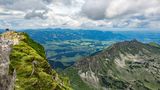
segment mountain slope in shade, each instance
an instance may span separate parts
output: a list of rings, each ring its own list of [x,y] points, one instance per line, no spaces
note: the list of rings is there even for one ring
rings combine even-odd
[[[83,84],[78,86],[85,86],[85,88],[90,88],[90,90],[93,90],[93,88],[96,90],[147,90],[156,90],[160,89],[160,47],[157,45],[153,43],[149,44],[144,44],[135,40],[131,40],[133,41],[128,41],[117,43],[100,52],[94,54],[88,57],[82,59],[77,62],[73,67],[69,68],[65,71],[70,77],[73,88],[77,90],[83,90],[81,89],[76,89],[79,88],[76,84]],[[73,80],[75,77],[79,77],[80,83],[76,82]],[[73,72],[77,74],[69,74]]]
[[[1,54],[0,52],[1,57],[0,66],[1,66],[0,71],[5,71],[0,73],[0,89],[3,90],[48,90],[71,90],[69,82],[67,78],[59,76],[54,70],[52,70],[49,64],[46,59],[44,48],[39,44],[33,41],[27,34],[23,33],[19,33],[12,31],[11,31],[1,34]]]

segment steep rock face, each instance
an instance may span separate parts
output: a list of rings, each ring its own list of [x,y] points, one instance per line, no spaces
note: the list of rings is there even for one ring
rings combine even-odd
[[[14,45],[18,44],[19,43],[15,41],[12,39],[16,37],[11,38],[9,34],[10,33],[4,33],[6,34],[2,34],[0,37],[0,89],[3,90],[13,90],[14,88],[14,84],[16,76],[16,71],[14,70],[12,74],[9,73],[9,69],[10,61],[9,57],[11,50],[11,46]]]
[[[128,41],[117,43],[109,47],[105,50],[101,52],[97,53],[78,61],[72,68],[76,69],[78,74],[83,82],[85,82],[88,86],[92,87],[96,90],[107,90],[105,89],[114,90],[118,90],[116,89],[125,90],[156,90],[160,89],[160,47],[158,47],[154,45],[144,44],[139,42],[135,40],[131,41]]]
[[[33,41],[27,34],[23,33],[19,33],[11,31],[10,31],[1,35],[2,38],[3,36],[3,40],[1,37],[1,44],[5,45],[5,42],[7,45],[3,48],[1,48],[1,62],[0,63],[2,68],[0,70],[4,72],[0,74],[3,77],[1,78],[0,79],[1,83],[0,84],[1,85],[0,88],[5,87],[5,88],[1,90],[14,90],[12,89],[19,90],[71,90],[68,79],[64,77],[59,76],[54,70],[52,70],[46,59],[44,49],[41,45]],[[3,83],[4,80],[6,80],[6,83]],[[2,49],[6,50],[7,51],[3,51]]]

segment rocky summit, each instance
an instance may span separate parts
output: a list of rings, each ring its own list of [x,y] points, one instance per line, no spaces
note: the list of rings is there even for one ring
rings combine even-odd
[[[22,32],[20,33],[19,33],[12,31],[8,31],[6,32],[1,34],[0,37],[0,90],[71,90],[70,86],[69,81],[66,77],[62,77],[55,72],[50,66],[46,59],[44,48],[39,44],[32,40],[27,34]]]
[[[149,44],[145,44],[137,41],[138,40],[133,40],[131,41],[126,41],[117,43],[100,52],[92,54],[92,55],[82,59],[78,61],[75,65],[70,68],[66,69],[66,73],[70,76],[71,82],[72,85],[75,90],[82,90],[77,88],[83,88],[83,87],[87,90],[159,90],[160,88],[160,46],[157,44],[153,43]],[[79,82],[74,82],[76,81],[72,80],[76,78],[79,79]],[[70,74],[71,72],[75,74]],[[78,86],[77,87],[78,84],[82,84]]]

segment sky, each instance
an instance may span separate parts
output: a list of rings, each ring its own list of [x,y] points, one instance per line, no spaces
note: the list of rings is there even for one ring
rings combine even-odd
[[[160,0],[0,0],[0,28],[36,28],[57,27],[63,27],[82,28],[135,28],[160,28]]]

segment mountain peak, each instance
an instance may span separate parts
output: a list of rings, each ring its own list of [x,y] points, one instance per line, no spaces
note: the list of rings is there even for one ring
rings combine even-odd
[[[106,53],[111,56],[116,57],[118,55],[120,54],[118,53],[125,54],[130,54],[134,55],[138,54],[142,54],[150,56],[150,53],[154,54],[159,53],[160,49],[156,48],[158,47],[150,46],[152,45],[142,43],[136,40],[130,40],[132,41],[127,41],[121,42],[114,44],[105,50],[104,49],[104,53]]]
[[[126,89],[139,90],[143,90],[150,89],[155,90],[160,87],[158,86],[158,78],[160,81],[160,72],[154,71],[156,70],[160,67],[159,63],[158,63],[160,59],[160,48],[146,44],[140,42],[136,40],[131,40],[133,41],[126,41],[117,43],[100,52],[95,55],[84,58],[75,64],[76,69],[77,68],[79,75],[82,79],[84,81],[89,85],[91,85],[96,88],[99,87],[98,89],[102,88],[106,88],[106,89],[110,88],[115,89]],[[148,83],[154,87],[151,87],[147,84],[145,83]],[[145,77],[140,76],[145,74]],[[157,80],[154,84],[152,81],[154,81]]]
[[[119,42],[115,44],[112,45],[115,47],[122,47],[130,45],[134,46],[142,44],[140,45],[144,44],[140,42],[135,39],[134,40],[128,41]]]

